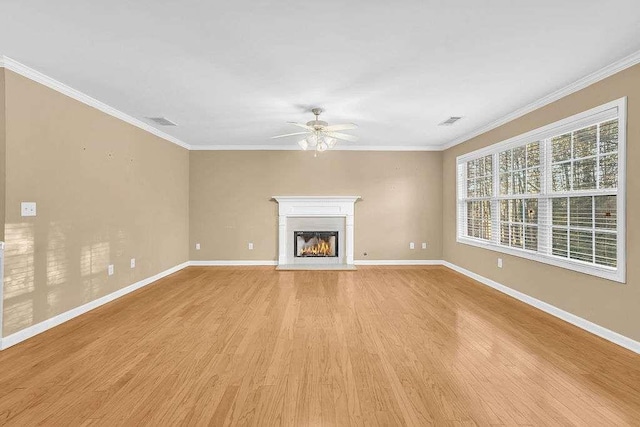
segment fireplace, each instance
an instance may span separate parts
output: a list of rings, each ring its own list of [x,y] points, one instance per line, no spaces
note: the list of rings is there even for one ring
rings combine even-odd
[[[353,269],[354,257],[354,205],[359,196],[273,196],[279,205],[278,210],[279,217],[278,222],[278,270],[323,269],[335,270],[344,267],[348,269]],[[320,248],[312,248],[321,240],[325,242]]]
[[[294,231],[294,254],[296,258],[327,258],[338,257],[338,231]]]

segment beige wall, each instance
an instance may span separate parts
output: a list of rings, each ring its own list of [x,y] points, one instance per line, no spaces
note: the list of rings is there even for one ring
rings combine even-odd
[[[6,197],[4,311],[4,336],[8,335],[117,290],[188,260],[188,221],[189,163],[188,151],[12,72],[6,70]],[[37,217],[22,218],[20,214],[20,201],[37,201]],[[111,263],[115,265],[115,275],[108,277],[106,266]],[[137,267],[130,270],[129,263],[131,257],[137,258]]]
[[[0,193],[6,189],[6,197],[0,197],[0,220],[5,223],[6,252],[4,294],[4,337],[190,259],[197,260],[275,260],[277,253],[277,202],[270,200],[272,195],[361,195],[363,199],[356,204],[355,259],[444,259],[639,341],[640,337],[640,264],[640,226],[635,219],[640,208],[640,172],[634,166],[640,158],[640,66],[636,66],[442,153],[434,152],[364,152],[332,151],[314,159],[311,153],[296,151],[194,151],[190,152],[0,67]],[[626,285],[507,255],[455,243],[455,157],[621,97],[628,96],[627,256],[628,265]],[[22,219],[19,209],[20,201],[37,201],[38,217]],[[114,263],[116,275],[107,277],[107,264]],[[496,269],[496,257],[504,258],[504,269]],[[129,258],[137,258],[137,269],[129,269]],[[419,249],[422,241],[429,242],[428,250]],[[410,241],[417,243],[415,251],[407,248]],[[247,250],[248,241],[254,242],[255,250]],[[197,241],[203,246],[199,252],[193,249]]]
[[[371,152],[331,151],[314,158],[312,153],[299,151],[191,151],[190,156],[190,254],[192,260],[275,260],[277,256],[278,210],[277,202],[270,200],[273,195],[360,195],[363,199],[355,204],[355,259],[440,259],[442,214],[441,204],[442,188],[441,152]],[[419,249],[422,241],[428,242],[428,250]],[[416,250],[409,250],[409,241],[416,242]],[[255,249],[249,252],[247,244],[254,241]],[[201,244],[201,251],[194,250],[196,241]]]
[[[4,68],[0,68],[0,241],[4,241],[5,204],[6,164],[5,149],[6,151],[5,126],[5,75]]]
[[[443,160],[443,210],[444,226],[443,255],[446,260],[567,311],[636,340],[640,340],[640,256],[640,172],[637,166],[640,162],[640,66],[635,66],[542,108],[446,151]],[[622,284],[548,265],[462,244],[456,243],[455,215],[456,211],[456,181],[455,166],[456,156],[484,147],[622,97],[628,96],[627,149],[627,284]],[[498,255],[504,259],[504,268],[499,270],[496,266]]]

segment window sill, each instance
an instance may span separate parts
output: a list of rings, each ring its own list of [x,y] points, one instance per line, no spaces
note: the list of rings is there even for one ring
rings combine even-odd
[[[458,237],[456,242],[464,244],[503,253],[514,256],[551,265],[562,268],[594,276],[621,283],[626,283],[624,266],[615,268],[596,266],[578,261],[571,261],[551,255],[547,255],[529,251],[516,249],[477,239],[466,237]]]

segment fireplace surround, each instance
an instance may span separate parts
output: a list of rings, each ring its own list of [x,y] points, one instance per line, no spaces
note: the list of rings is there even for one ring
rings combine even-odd
[[[324,266],[331,269],[342,267],[354,268],[354,204],[361,197],[357,196],[273,196],[279,205],[279,211],[278,268],[282,269],[288,267],[312,266],[316,269],[320,269]],[[308,249],[306,254],[300,254],[300,249],[320,243],[318,237],[329,237],[323,247]]]

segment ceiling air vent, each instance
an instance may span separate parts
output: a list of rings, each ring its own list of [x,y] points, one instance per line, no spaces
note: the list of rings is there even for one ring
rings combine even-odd
[[[457,117],[451,116],[453,117],[450,117],[446,120],[440,123],[439,122],[439,126],[450,126],[452,125],[462,118],[463,117]]]
[[[159,125],[164,126],[177,126],[177,124],[163,117],[148,117],[148,119],[154,122]]]

